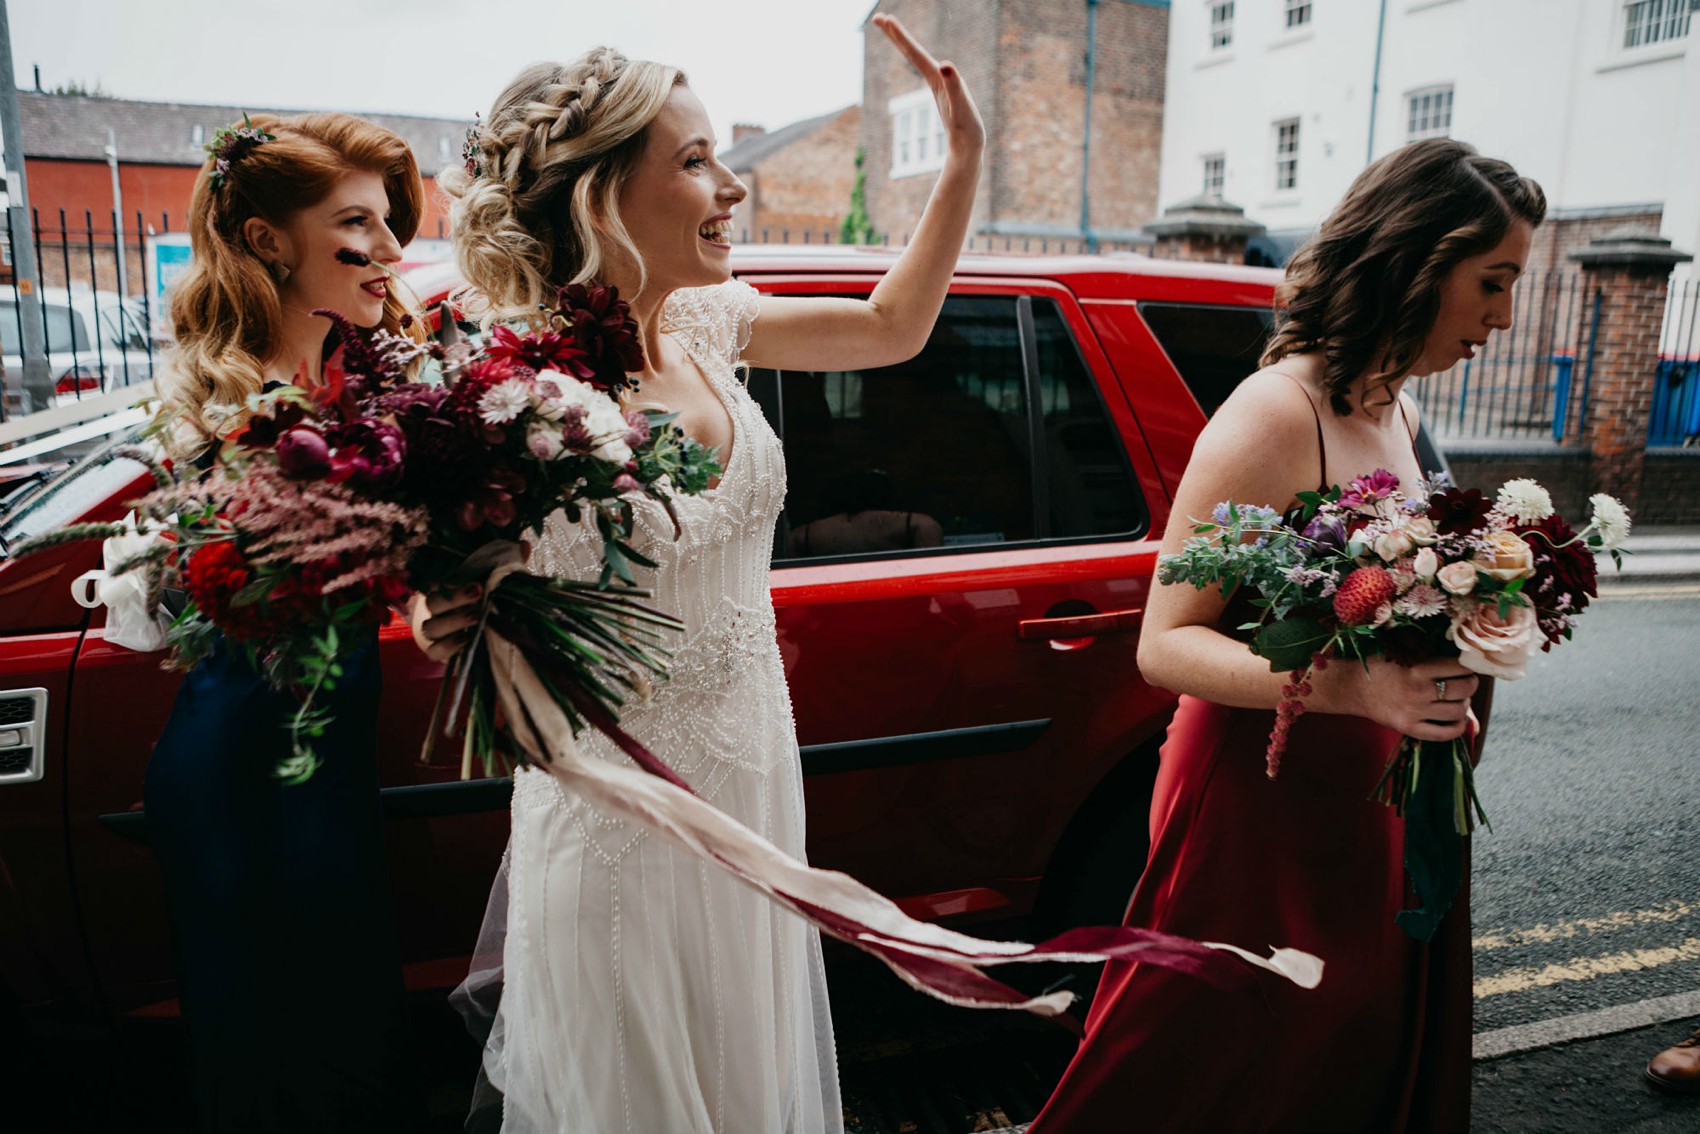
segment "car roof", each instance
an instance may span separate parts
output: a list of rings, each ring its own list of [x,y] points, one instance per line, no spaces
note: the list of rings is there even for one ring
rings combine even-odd
[[[1124,296],[1129,276],[1155,284],[1170,281],[1183,287],[1212,282],[1230,285],[1238,293],[1271,291],[1284,275],[1280,270],[1241,265],[1159,259],[1135,253],[1117,252],[1097,255],[1032,255],[964,253],[958,259],[956,278],[1033,278],[1060,281],[1081,297]],[[901,250],[881,246],[793,245],[741,245],[733,247],[732,268],[736,275],[832,274],[882,274],[895,266]],[[403,278],[423,301],[444,295],[462,284],[463,278],[452,260],[412,268]]]

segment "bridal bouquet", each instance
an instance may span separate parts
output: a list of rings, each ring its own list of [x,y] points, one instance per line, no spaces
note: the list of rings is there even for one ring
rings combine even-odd
[[[1591,497],[1591,522],[1577,533],[1554,510],[1549,493],[1532,479],[1509,480],[1491,501],[1481,491],[1425,482],[1406,493],[1392,474],[1381,470],[1324,493],[1299,493],[1300,505],[1284,516],[1266,507],[1223,502],[1178,553],[1159,560],[1161,582],[1221,586],[1225,598],[1244,586],[1260,616],[1238,629],[1252,632],[1250,648],[1276,671],[1289,673],[1266,754],[1268,776],[1275,779],[1293,720],[1303,712],[1312,674],[1336,660],[1364,661],[1377,655],[1407,665],[1449,657],[1476,674],[1515,680],[1525,676],[1530,653],[1570,639],[1576,618],[1596,595],[1595,552],[1608,550],[1618,562],[1631,519],[1620,502],[1602,493]],[[1475,790],[1467,741],[1434,742],[1404,739],[1373,793],[1406,819],[1405,860],[1424,906],[1400,913],[1400,924],[1423,941],[1431,938],[1462,876],[1461,839],[1486,818]]]
[[[137,503],[132,524],[77,525],[39,538],[20,553],[77,539],[150,536],[114,573],[143,572],[150,606],[169,588],[187,594],[187,603],[166,634],[175,666],[191,669],[220,636],[244,652],[275,686],[298,694],[291,755],[277,773],[295,783],[313,774],[312,740],[330,723],[318,695],[334,687],[347,653],[409,593],[484,584],[501,596],[484,602],[483,619],[536,655],[573,725],[612,726],[628,693],[643,694],[666,670],[665,634],[680,624],[640,603],[630,565],[651,563],[630,546],[633,500],[647,496],[671,510],[670,494],[700,492],[719,470],[712,452],[685,437],[666,414],[620,410],[615,396],[642,362],[635,326],[613,288],[576,286],[565,289],[533,334],[498,328],[485,348],[427,346],[384,332],[368,339],[334,311],[318,311],[336,326],[341,342],[316,387],[300,382],[254,395],[222,437],[205,469],[168,470],[146,448],[125,451],[153,468],[157,488]],[[475,642],[455,659],[432,727],[465,718],[464,773],[473,757],[516,756],[494,718],[491,667]],[[603,542],[603,577],[595,582],[544,578],[516,570],[524,556],[517,541],[557,511],[592,517]],[[421,369],[436,370],[439,381],[410,376]]]

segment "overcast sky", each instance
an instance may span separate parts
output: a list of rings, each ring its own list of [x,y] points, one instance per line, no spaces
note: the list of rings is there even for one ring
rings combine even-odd
[[[732,122],[751,121],[772,128],[860,101],[863,22],[874,0],[364,0],[3,0],[8,6],[18,87],[32,89],[37,64],[44,90],[75,82],[119,97],[242,106],[406,113],[471,120],[523,65],[544,59],[564,62],[597,44],[611,44],[628,55],[683,66],[707,107],[722,144],[729,144]]]

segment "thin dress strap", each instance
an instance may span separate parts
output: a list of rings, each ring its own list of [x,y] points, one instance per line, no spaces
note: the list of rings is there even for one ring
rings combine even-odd
[[[1424,470],[1422,457],[1418,448],[1414,429],[1406,412],[1401,395],[1397,402],[1401,418],[1407,428],[1417,469],[1421,475],[1427,476],[1428,470]]]
[[[1297,377],[1282,371],[1275,371],[1289,378],[1299,387],[1312,411],[1316,428],[1319,456],[1319,493],[1328,491],[1326,447],[1324,435],[1319,413],[1309,391]]]

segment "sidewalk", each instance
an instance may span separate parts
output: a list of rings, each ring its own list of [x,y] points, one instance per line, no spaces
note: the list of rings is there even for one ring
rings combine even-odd
[[[1684,1039],[1698,1021],[1691,1019],[1647,1026],[1600,1037],[1557,1044],[1475,1062],[1471,1134],[1597,1134],[1608,1131],[1638,1134],[1691,1134],[1700,1128],[1700,1096],[1679,1096],[1655,1090],[1643,1077],[1644,1066],[1655,1053]]]
[[[1623,547],[1626,552],[1621,572],[1614,569],[1608,558],[1601,556],[1599,562],[1601,584],[1605,586],[1687,582],[1700,582],[1700,526],[1649,526],[1635,528]]]

